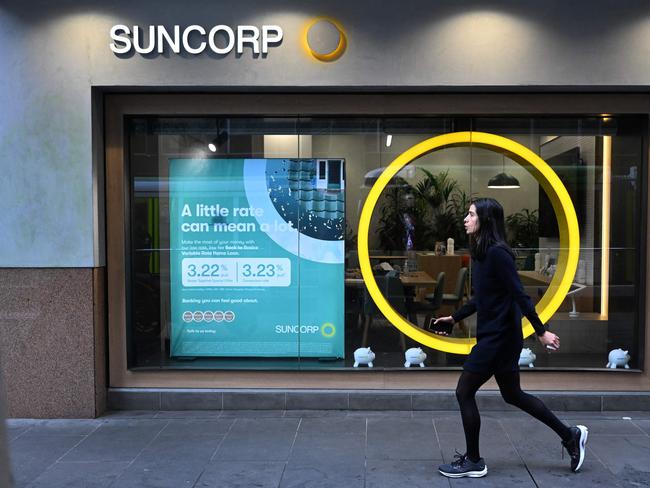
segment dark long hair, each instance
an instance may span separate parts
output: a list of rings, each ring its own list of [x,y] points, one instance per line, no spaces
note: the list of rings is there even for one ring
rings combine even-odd
[[[514,258],[514,254],[506,241],[504,214],[503,208],[499,202],[492,198],[478,198],[470,202],[475,206],[479,224],[479,231],[469,236],[470,250],[472,258],[482,261],[485,257],[489,248],[493,246],[504,247]]]

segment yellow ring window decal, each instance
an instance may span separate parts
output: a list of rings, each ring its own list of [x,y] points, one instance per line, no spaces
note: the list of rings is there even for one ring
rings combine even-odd
[[[383,190],[400,169],[422,156],[441,149],[455,147],[478,147],[503,154],[524,167],[539,183],[550,199],[557,218],[560,238],[560,248],[557,263],[557,269],[545,294],[536,305],[536,309],[542,322],[546,323],[558,309],[570,288],[576,271],[579,254],[579,229],[575,209],[568,193],[559,177],[546,162],[528,148],[510,139],[493,134],[478,132],[456,132],[433,137],[415,145],[397,157],[380,176],[369,192],[361,213],[358,232],[358,250],[360,267],[365,284],[371,297],[384,316],[400,331],[414,340],[424,345],[441,351],[458,354],[468,354],[476,343],[476,338],[460,338],[440,336],[424,330],[414,325],[392,308],[381,292],[373,275],[370,262],[368,242],[371,219],[376,205]],[[524,338],[535,332],[528,320],[524,318],[522,324]]]

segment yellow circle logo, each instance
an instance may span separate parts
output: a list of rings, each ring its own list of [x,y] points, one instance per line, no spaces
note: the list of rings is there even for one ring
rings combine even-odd
[[[325,323],[321,328],[321,332],[323,336],[327,338],[335,336],[336,330],[332,323]],[[327,331],[326,333],[326,329],[328,329]]]
[[[476,343],[476,338],[456,338],[440,336],[421,329],[407,320],[392,308],[381,292],[374,278],[370,262],[368,245],[370,224],[374,209],[383,190],[400,169],[421,156],[444,148],[464,146],[479,147],[504,154],[520,164],[537,180],[549,197],[557,217],[560,237],[560,248],[557,264],[557,270],[546,292],[535,307],[542,322],[547,322],[558,309],[570,288],[576,271],[579,253],[579,231],[576,213],[570,197],[561,180],[548,164],[528,148],[510,139],[493,134],[478,132],[455,132],[431,138],[413,146],[396,158],[380,176],[371,189],[364,204],[360,218],[358,234],[358,250],[361,272],[370,296],[386,318],[400,331],[421,344],[441,351],[459,354],[468,354]],[[523,337],[531,335],[535,331],[527,319],[522,319]]]
[[[306,25],[303,36],[303,43],[308,53],[317,60],[324,62],[331,62],[340,58],[346,50],[347,44],[347,37],[341,24],[337,21],[329,17],[318,17],[313,19]]]

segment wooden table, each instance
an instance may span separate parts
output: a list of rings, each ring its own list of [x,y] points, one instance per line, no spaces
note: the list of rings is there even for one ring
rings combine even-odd
[[[423,287],[432,287],[436,285],[436,280],[424,271],[414,271],[400,274],[400,280],[404,286]]]
[[[518,274],[523,285],[526,286],[546,286],[550,284],[552,280],[552,277],[543,274],[536,271],[518,271]]]
[[[589,313],[593,313],[593,307],[590,302],[593,298],[590,296],[577,296],[580,292],[589,286],[580,283],[572,282],[569,291],[565,294],[571,301],[571,309],[569,312],[569,317],[574,319],[579,317],[580,313],[577,309],[576,299],[580,303],[580,307],[584,312],[585,308]],[[554,277],[545,275],[535,271],[518,271],[521,281],[523,286],[527,286],[548,287]]]

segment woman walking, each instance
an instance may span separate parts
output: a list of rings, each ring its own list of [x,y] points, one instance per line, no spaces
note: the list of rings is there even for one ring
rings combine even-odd
[[[560,345],[559,337],[545,329],[537,314],[529,297],[525,294],[515,267],[514,255],[506,242],[503,207],[495,200],[490,198],[481,198],[473,202],[463,223],[470,240],[470,249],[473,261],[472,273],[474,293],[472,298],[451,316],[438,318],[434,323],[434,329],[438,334],[449,335],[453,324],[477,312],[477,342],[464,364],[456,391],[464,429],[467,449],[464,455],[457,454],[455,462],[439,466],[439,471],[442,475],[453,478],[466,477],[481,477],[487,475],[487,466],[479,451],[480,416],[475,399],[475,394],[482,385],[494,375],[504,401],[528,413],[545,424],[557,433],[570,456],[572,472],[578,471],[583,463],[588,432],[587,427],[580,425],[570,427],[561,422],[538,398],[521,391],[518,362],[523,343],[521,324],[521,314],[527,317],[533,326],[538,340],[546,347],[552,350],[558,349]]]

